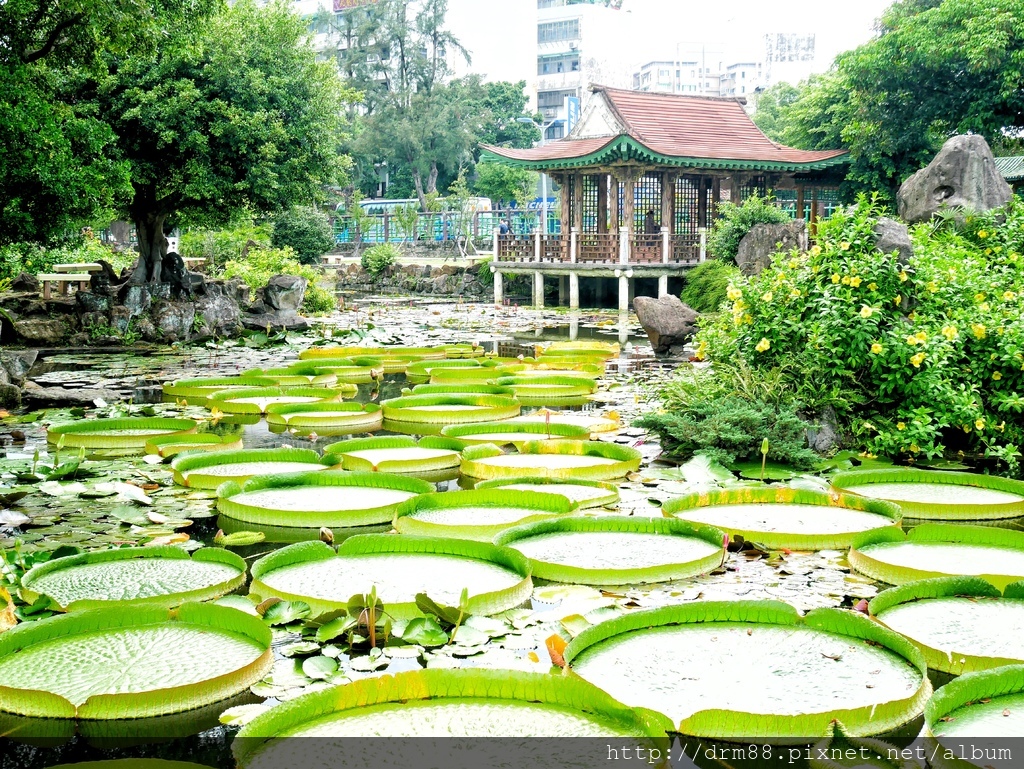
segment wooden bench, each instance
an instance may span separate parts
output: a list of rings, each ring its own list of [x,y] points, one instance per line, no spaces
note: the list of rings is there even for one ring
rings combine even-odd
[[[67,296],[69,286],[75,284],[81,289],[86,288],[89,284],[91,276],[89,273],[43,273],[36,276],[42,284],[43,298],[47,300],[51,299],[51,287],[55,282],[59,287],[59,291],[62,296]]]
[[[182,260],[187,268],[189,269],[200,266],[206,263],[207,259],[204,257],[183,257]]]
[[[102,271],[102,265],[95,263],[67,263],[63,264],[55,264],[52,269],[54,273],[90,273]]]

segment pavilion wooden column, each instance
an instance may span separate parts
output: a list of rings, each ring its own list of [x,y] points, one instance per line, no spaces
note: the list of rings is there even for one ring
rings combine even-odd
[[[597,190],[597,233],[605,233],[608,231],[609,208],[609,193],[608,189],[609,181],[609,176],[605,174],[601,173],[596,176]]]
[[[611,173],[608,175],[609,185],[609,210],[610,214],[609,231],[617,233],[621,221],[620,198],[618,188],[619,180],[616,174]]]
[[[574,228],[578,232],[582,232],[583,226],[583,196],[584,174],[576,172],[573,176],[573,199],[571,228]]]
[[[575,175],[571,175],[567,173],[554,177],[561,190],[560,199],[560,222],[562,237],[567,237],[571,224],[571,208],[572,199],[571,195],[575,195],[575,190],[570,190],[570,185]]]
[[[709,225],[708,212],[708,192],[710,181],[707,177],[701,175],[698,179],[698,203],[697,224],[698,228],[707,228]]]
[[[798,184],[796,191],[796,202],[795,219],[804,219],[805,193],[805,188],[803,184]]]
[[[712,219],[717,219],[720,215],[718,205],[721,201],[721,178],[717,176],[712,177],[711,185]]]
[[[666,171],[662,173],[661,189],[662,195],[660,225],[668,228],[670,233],[674,233],[675,229],[674,225],[675,191],[676,180],[678,175],[675,171]]]
[[[623,192],[623,213],[621,226],[624,226],[632,234],[636,230],[635,221],[635,192],[636,182],[640,175],[636,170],[631,169],[623,174],[624,191]]]

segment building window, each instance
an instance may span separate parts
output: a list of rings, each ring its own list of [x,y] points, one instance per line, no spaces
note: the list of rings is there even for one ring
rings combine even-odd
[[[579,25],[579,19],[572,19],[570,20],[553,22],[538,24],[538,44],[577,40],[580,38]]]
[[[562,108],[565,98],[578,96],[575,89],[569,90],[545,91],[538,93],[538,108],[543,109],[557,109]]]

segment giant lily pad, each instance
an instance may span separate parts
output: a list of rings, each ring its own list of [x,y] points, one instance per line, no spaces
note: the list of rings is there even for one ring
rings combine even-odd
[[[386,372],[383,364],[377,360],[370,363],[364,358],[362,363],[352,359],[340,359],[328,358],[315,360],[315,369],[311,369],[319,374],[328,374],[334,377],[338,382],[353,384],[365,384],[381,380]],[[309,372],[310,362],[302,362],[292,366],[289,370]]]
[[[547,441],[539,440],[522,443],[518,453],[506,454],[493,445],[484,444],[467,448],[462,455],[462,472],[466,475],[482,479],[533,476],[580,480],[607,480],[621,477],[640,468],[641,454],[637,449],[612,443],[585,441],[557,440]]]
[[[170,382],[164,383],[162,388],[165,401],[174,402],[180,400],[186,400],[201,404],[213,393],[227,388],[244,387],[272,387],[277,385],[276,380],[268,377],[231,376],[227,377],[214,377],[181,379]]]
[[[496,381],[499,386],[511,387],[515,396],[523,405],[548,406],[576,405],[586,401],[586,397],[596,391],[598,383],[587,377],[580,377],[549,375],[543,375],[502,377]]]
[[[873,470],[839,473],[832,478],[832,485],[843,491],[887,500],[900,506],[906,517],[936,520],[977,520],[1010,518],[1024,516],[1024,482],[993,476],[970,473],[899,468],[887,470]]]
[[[417,738],[375,740],[373,763],[382,766],[442,765],[492,767],[515,766],[584,767],[607,759],[607,738],[614,738],[616,748],[635,750],[646,756],[653,749],[664,756],[667,748],[665,733],[672,725],[664,716],[640,709],[627,708],[597,688],[579,679],[540,674],[479,669],[421,670],[363,680],[303,696],[257,717],[242,728],[231,748],[242,769],[267,769],[286,765],[317,769],[335,767],[354,737]],[[590,740],[563,739],[574,737],[601,737]]]
[[[619,355],[621,347],[618,343],[601,342],[594,340],[586,340],[584,341],[563,341],[553,342],[541,351],[543,356],[556,357],[560,356],[565,357],[586,356],[607,359]]]
[[[444,348],[438,347],[403,347],[399,346],[377,347],[350,347],[336,346],[334,347],[313,347],[300,352],[299,356],[300,360],[316,360],[324,358],[330,358],[362,356],[375,357],[386,359],[425,360],[430,359],[442,359],[446,356]]]
[[[1015,739],[1024,733],[1024,665],[1008,665],[1001,667],[965,674],[938,689],[925,707],[925,745],[930,765],[936,769],[965,769],[969,767],[1010,767],[1015,765],[1014,756]]]
[[[405,372],[407,381],[413,384],[425,383],[431,380],[431,370],[438,370],[446,368],[480,368],[481,364],[477,360],[467,359],[457,359],[453,360],[425,360],[412,363],[408,365]]]
[[[465,425],[448,425],[441,430],[442,435],[459,439],[468,445],[490,443],[500,447],[510,444],[518,445],[530,440],[588,440],[591,432],[585,427],[565,424],[547,424],[517,419],[498,422],[488,422]]]
[[[241,450],[243,446],[240,434],[232,432],[223,435],[211,432],[201,433],[173,434],[164,436],[160,436],[147,440],[144,447],[147,454],[155,454],[164,458],[188,451],[222,451]]]
[[[429,383],[440,385],[450,385],[474,383],[479,384],[495,384],[499,376],[496,367],[483,365],[477,367],[431,368]]]
[[[520,418],[520,421],[531,422],[537,422],[547,424],[566,424],[584,427],[592,433],[614,432],[622,426],[617,414],[600,414],[592,412],[552,411],[543,408],[537,412]]]
[[[335,457],[335,462],[347,470],[370,472],[385,472],[415,475],[458,467],[460,463],[460,453],[465,445],[459,440],[434,436],[425,437],[418,442],[404,435],[371,438],[359,438],[328,445],[325,449],[325,455]]]
[[[410,389],[403,387],[402,396],[415,395],[496,395],[513,396],[513,390],[508,387],[501,387],[491,384],[467,383],[457,383],[453,384],[419,384]]]
[[[509,529],[495,537],[494,543],[516,549],[529,559],[534,577],[557,582],[596,585],[617,585],[670,581],[709,572],[723,563],[727,538],[720,529],[675,520],[617,516],[600,518],[576,517],[536,522]]]
[[[381,405],[386,419],[394,422],[418,425],[439,425],[490,421],[518,416],[520,412],[520,403],[510,396],[481,395],[426,395],[424,396],[407,396],[383,401]]]
[[[517,478],[502,478],[478,482],[474,488],[481,490],[503,488],[513,491],[532,491],[562,495],[582,509],[614,505],[619,501],[620,497],[617,487],[610,483],[598,481],[574,481],[541,477],[521,477]]]
[[[980,576],[1001,590],[1012,582],[1024,579],[1024,532],[978,526],[943,524],[922,524],[905,535],[898,529],[881,529],[855,537],[849,556],[849,563],[858,571],[880,581],[900,585],[918,580],[944,576]]]
[[[834,719],[840,721],[854,737],[884,733],[909,722],[921,713],[931,690],[923,657],[909,641],[856,613],[834,609],[816,609],[801,618],[791,606],[777,601],[708,601],[631,613],[586,629],[567,646],[563,656],[574,672],[627,704],[652,708],[669,716],[683,734],[726,740],[732,738],[795,739],[826,735]]]
[[[206,601],[224,595],[244,585],[247,564],[238,556],[222,549],[202,548],[190,558],[187,552],[175,546],[149,546],[96,551],[54,559],[35,566],[22,577],[21,595],[30,605],[44,594],[62,609],[68,611],[100,607],[115,602],[133,601],[164,607],[173,607],[189,601]]]
[[[230,480],[243,482],[251,477],[326,469],[334,464],[333,458],[323,458],[313,450],[292,448],[255,449],[207,454],[193,454],[177,457],[171,464],[176,484],[193,488],[216,489],[220,484]]]
[[[1024,583],[1014,583],[1008,587],[1004,597],[989,582],[976,577],[949,577],[918,581],[884,591],[871,601],[868,611],[881,623],[911,640],[922,652],[930,668],[955,675],[1010,664],[1024,663]]]
[[[90,419],[50,426],[47,432],[47,439],[49,443],[55,444],[62,440],[65,447],[81,447],[93,449],[142,449],[147,441],[157,436],[194,432],[198,424],[195,420],[188,419],[139,417],[135,418],[107,419]]]
[[[883,528],[899,531],[900,510],[890,503],[851,495],[772,486],[768,487],[749,487],[701,492],[672,499],[663,504],[663,515],[718,527],[733,536],[738,535],[772,548],[811,549],[848,548],[858,533]]]
[[[395,512],[395,528],[401,533],[460,538],[491,542],[495,536],[505,530],[517,525],[572,513],[577,506],[564,497],[552,494],[494,489],[425,494],[403,503]]]
[[[374,431],[381,427],[382,415],[380,407],[376,404],[342,403],[271,404],[267,408],[267,423],[272,426],[276,425],[310,429],[325,429],[335,432],[345,428],[349,433]]]
[[[290,474],[252,478],[241,485],[232,481],[219,487],[217,508],[220,512],[235,519],[262,525],[294,527],[346,527],[377,524],[390,521],[397,506],[419,494],[432,492],[434,487],[425,481],[397,474],[332,471]]]
[[[303,404],[339,401],[345,397],[355,395],[359,388],[355,385],[342,385],[331,388],[323,387],[272,387],[236,388],[217,391],[210,395],[205,405],[212,410],[230,414],[263,414],[271,404]]]
[[[312,364],[299,364],[293,367],[264,369],[254,369],[243,372],[242,376],[255,378],[268,379],[277,386],[286,387],[334,387],[338,381],[349,381],[339,379],[334,373],[322,371]]]
[[[350,597],[369,593],[374,587],[388,614],[397,618],[422,616],[415,599],[417,594],[425,593],[438,604],[459,605],[463,590],[468,590],[470,614],[494,614],[517,606],[529,596],[532,590],[528,564],[520,554],[510,549],[467,540],[369,534],[348,538],[337,552],[322,542],[309,542],[288,546],[256,561],[252,566],[251,594],[261,599],[273,596],[309,604],[315,615],[345,609]]]
[[[270,631],[260,619],[234,609],[207,604],[187,603],[175,609],[136,605],[85,610],[20,625],[0,635],[0,709],[19,714],[46,718],[129,719],[178,712],[222,700],[248,688],[268,673],[272,663]]]

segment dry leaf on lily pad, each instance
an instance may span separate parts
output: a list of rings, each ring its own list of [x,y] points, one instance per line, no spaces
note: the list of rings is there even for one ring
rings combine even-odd
[[[4,605],[3,609],[0,609],[0,633],[13,628],[17,623],[17,619],[14,612],[14,606],[13,601],[8,591],[4,588],[0,586],[0,600]]]

